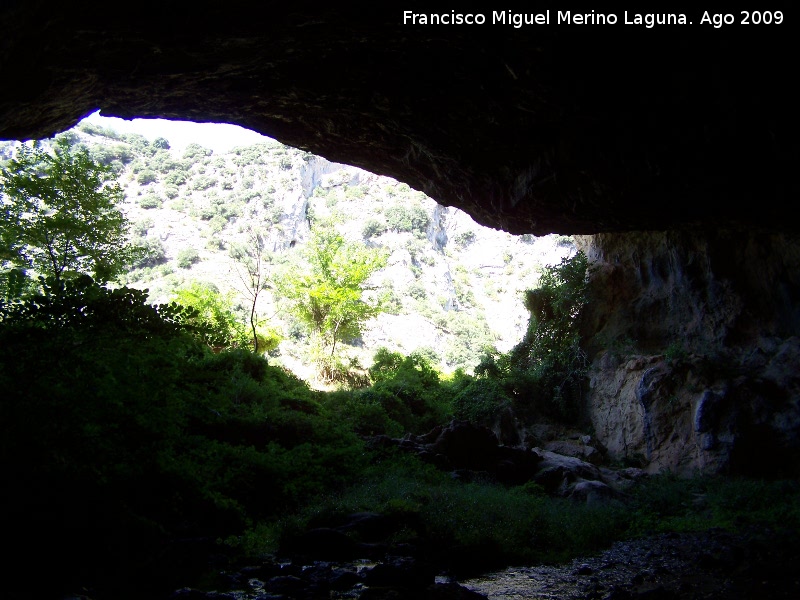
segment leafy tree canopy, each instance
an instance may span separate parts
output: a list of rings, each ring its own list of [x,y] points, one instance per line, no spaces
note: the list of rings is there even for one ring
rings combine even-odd
[[[189,322],[198,327],[205,342],[212,348],[216,349],[237,347],[246,343],[246,334],[243,324],[237,319],[230,294],[222,294],[215,285],[201,282],[193,282],[189,285],[177,291],[173,299],[177,304],[196,310]]]
[[[2,218],[0,225],[1,257],[5,271],[33,269],[36,274],[60,281],[66,276],[78,273],[89,274],[98,282],[107,282],[119,275],[136,256],[137,250],[128,240],[128,223],[118,206],[125,196],[111,169],[94,160],[84,146],[72,144],[67,136],[55,137],[51,152],[38,143],[21,145],[12,159],[0,167],[0,186]]]
[[[380,312],[380,305],[366,302],[363,297],[363,287],[368,278],[377,270],[385,266],[387,258],[385,252],[375,250],[358,243],[348,242],[338,233],[330,229],[322,229],[314,232],[304,252],[307,264],[305,268],[294,266],[286,271],[275,281],[278,292],[288,303],[290,312],[318,339],[318,344],[334,353],[337,342],[353,339],[359,336],[366,321]]]

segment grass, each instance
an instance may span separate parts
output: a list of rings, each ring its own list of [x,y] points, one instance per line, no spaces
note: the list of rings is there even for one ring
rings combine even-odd
[[[261,527],[261,534],[268,533],[269,544],[259,548],[276,550],[279,539],[332,522],[343,515],[364,511],[380,513],[392,518],[396,528],[390,542],[416,545],[427,556],[455,575],[463,576],[513,564],[556,564],[604,550],[616,541],[669,532],[701,531],[718,528],[734,532],[756,526],[776,530],[797,530],[800,526],[800,484],[796,481],[770,481],[713,477],[681,478],[670,475],[654,476],[630,491],[626,500],[589,505],[547,496],[533,483],[510,488],[487,482],[460,482],[408,456],[393,456],[365,470],[362,481],[335,494],[316,499],[277,525]],[[258,531],[248,542],[257,549]]]

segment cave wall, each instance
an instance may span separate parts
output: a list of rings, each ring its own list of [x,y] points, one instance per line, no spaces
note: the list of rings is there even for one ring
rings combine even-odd
[[[584,333],[591,353],[589,412],[596,436],[614,459],[639,461],[652,471],[669,470],[685,473],[701,470],[741,473],[798,473],[800,442],[800,241],[796,235],[720,231],[715,234],[669,231],[578,237],[578,245],[590,259],[591,298],[587,308]]]

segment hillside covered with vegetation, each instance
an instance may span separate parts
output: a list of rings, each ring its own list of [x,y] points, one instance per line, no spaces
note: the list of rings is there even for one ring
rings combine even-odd
[[[487,348],[509,349],[523,336],[527,318],[521,300],[522,293],[535,285],[544,266],[555,264],[575,252],[569,237],[519,237],[481,227],[460,211],[439,206],[433,200],[392,179],[335,163],[269,140],[218,155],[196,143],[175,151],[165,138],[150,140],[135,134],[119,134],[86,121],[67,134],[73,142],[86,144],[93,158],[113,169],[125,197],[120,207],[132,225],[132,242],[147,250],[120,279],[121,283],[148,291],[151,302],[165,303],[198,286],[211,287],[244,324],[250,322],[253,286],[248,266],[259,271],[256,317],[265,334],[278,344],[271,353],[274,363],[283,365],[319,387],[327,384],[315,378],[313,343],[287,298],[292,292],[280,284],[288,274],[308,270],[306,245],[314,232],[328,229],[342,236],[350,246],[362,246],[385,258],[363,283],[364,299],[377,309],[355,336],[341,340],[337,361],[366,369],[378,347],[401,352],[422,351],[441,371],[471,370]]]

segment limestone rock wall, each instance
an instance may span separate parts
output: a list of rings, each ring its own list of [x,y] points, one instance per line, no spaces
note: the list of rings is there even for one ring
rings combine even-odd
[[[686,473],[696,470],[735,472],[795,472],[800,443],[800,299],[800,244],[795,236],[724,232],[702,237],[686,232],[657,233],[653,232],[580,237],[577,244],[590,257],[592,294],[584,325],[593,361],[590,374],[589,412],[596,436],[613,458],[643,463],[651,472],[665,469]]]

